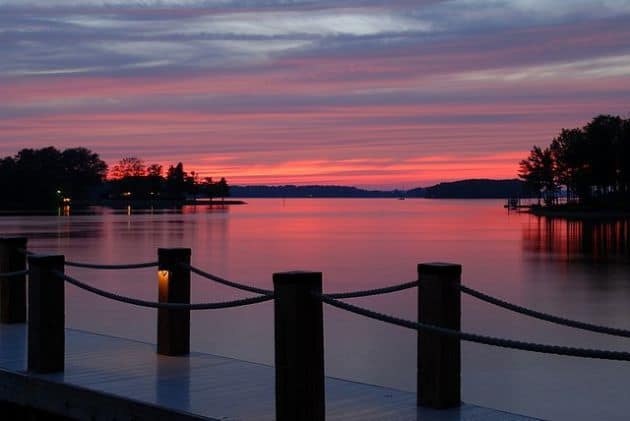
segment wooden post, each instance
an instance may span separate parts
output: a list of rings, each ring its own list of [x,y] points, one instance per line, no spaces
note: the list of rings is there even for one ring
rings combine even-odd
[[[191,248],[177,248],[175,249],[158,249],[158,270],[159,302],[190,304],[190,270],[182,265],[189,265],[191,258]],[[188,355],[190,350],[190,310],[158,309],[158,343],[157,350],[158,354],[173,356]]]
[[[64,329],[65,309],[64,280],[52,273],[55,271],[64,273],[64,256],[51,256],[39,255],[28,257],[30,271],[28,287],[28,370],[37,373],[43,373],[60,372],[64,370],[65,331]]]
[[[276,378],[276,421],[321,421],[325,419],[324,351],[323,342],[323,321],[322,302],[310,293],[322,293],[322,272],[289,272],[273,274],[275,294],[275,356]]]
[[[26,323],[26,275],[4,279],[0,278],[0,323],[10,324],[11,323]],[[22,271],[26,269],[26,258],[27,238],[0,238],[0,273],[5,273]]]
[[[461,355],[459,339],[418,331],[417,405],[438,409],[454,408],[460,405],[461,399]],[[460,265],[444,263],[427,263],[418,265],[419,288],[418,293],[418,319],[420,323],[433,325],[454,330],[461,330],[461,310],[460,293],[461,273],[462,269]]]

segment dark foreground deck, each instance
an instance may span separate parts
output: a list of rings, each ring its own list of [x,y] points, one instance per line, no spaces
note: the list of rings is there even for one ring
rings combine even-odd
[[[201,353],[192,353],[187,357],[164,357],[156,354],[154,345],[135,341],[69,329],[66,332],[66,368],[64,373],[42,375],[26,374],[27,330],[26,324],[14,325],[0,325],[0,400],[27,406],[78,419],[217,420],[271,420],[275,419],[274,402],[274,368],[269,366]],[[326,378],[327,420],[525,420],[529,418],[467,404],[456,410],[439,411],[415,407],[415,393],[330,378]]]

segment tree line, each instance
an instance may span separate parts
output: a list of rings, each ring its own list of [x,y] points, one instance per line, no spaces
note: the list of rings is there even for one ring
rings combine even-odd
[[[22,149],[13,156],[0,157],[0,208],[11,209],[38,209],[55,207],[63,203],[98,203],[105,199],[153,199],[183,200],[189,197],[225,197],[229,195],[229,186],[224,177],[215,182],[211,177],[202,177],[194,172],[187,173],[182,163],[170,166],[164,175],[161,165],[155,164],[146,167],[141,159],[133,157],[123,159],[110,168],[97,154],[86,148],[69,148],[61,151],[53,146],[39,149]]]
[[[22,149],[14,156],[0,158],[0,188],[2,204],[1,208],[23,208],[34,209],[55,206],[65,198],[69,199],[86,200],[93,198],[95,186],[101,185],[107,174],[107,164],[95,153],[85,148],[72,148],[61,151],[53,147],[47,147],[40,149]]]
[[[520,162],[519,177],[524,180],[529,188],[534,192],[548,205],[556,204],[559,196],[565,192],[568,201],[590,206],[627,207],[630,203],[630,119],[625,119],[618,116],[598,115],[582,128],[562,129],[547,147],[534,146],[528,157]]]
[[[159,164],[153,164],[146,166],[143,160],[136,157],[128,157],[121,160],[112,167],[109,174],[109,198],[125,198],[151,200],[159,198],[173,200],[182,200],[188,197],[196,198],[200,197],[217,198],[224,198],[229,196],[229,185],[224,177],[215,182],[212,177],[202,177],[194,171],[187,173],[181,162],[170,166],[164,175],[163,166]]]

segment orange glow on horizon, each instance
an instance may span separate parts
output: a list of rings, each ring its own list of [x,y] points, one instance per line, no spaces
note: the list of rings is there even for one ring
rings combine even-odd
[[[316,160],[291,161],[274,164],[240,164],[237,156],[232,157],[205,158],[184,162],[187,173],[194,172],[201,177],[211,177],[216,180],[225,177],[231,185],[343,185],[373,188],[409,189],[443,182],[474,178],[508,179],[517,177],[518,161],[526,155],[526,151],[464,157],[459,157],[447,155],[409,158],[402,160],[380,159]],[[165,171],[172,162],[162,162]]]

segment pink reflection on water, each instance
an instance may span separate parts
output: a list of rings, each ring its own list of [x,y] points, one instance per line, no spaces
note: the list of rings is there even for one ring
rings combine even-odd
[[[75,261],[118,263],[156,260],[157,247],[191,247],[193,264],[226,278],[272,289],[271,275],[275,272],[298,269],[323,271],[325,291],[344,291],[375,287],[413,280],[419,262],[448,261],[462,264],[464,283],[498,297],[543,311],[598,324],[630,328],[626,304],[630,301],[629,266],[621,259],[628,254],[628,223],[580,224],[540,219],[524,214],[507,214],[501,200],[470,200],[256,199],[245,205],[224,208],[188,207],[181,212],[104,211],[94,215],[72,215],[68,217],[1,217],[0,232],[29,235],[32,249],[60,253]],[[471,402],[551,419],[597,418],[597,408],[606,405],[621,414],[630,410],[626,402],[628,367],[614,363],[554,358],[465,344],[463,356],[464,399]],[[326,370],[329,375],[410,390],[415,388],[415,333],[325,307]],[[270,302],[244,308],[193,313],[192,322],[192,349],[264,363],[273,362],[273,308]],[[587,334],[523,318],[465,297],[463,301],[463,328],[468,331],[537,342],[607,349],[627,349],[625,341],[605,336]],[[111,302],[67,286],[67,319],[69,326],[151,342],[156,342],[156,312]],[[144,299],[157,300],[158,287],[155,270],[105,272],[71,269],[73,276],[108,290]],[[356,304],[413,320],[417,315],[417,295],[414,289],[389,295],[353,300]],[[194,302],[216,301],[249,295],[193,277],[192,292]],[[599,379],[607,385],[595,391],[588,385]],[[560,388],[565,391],[562,398],[546,399]]]

